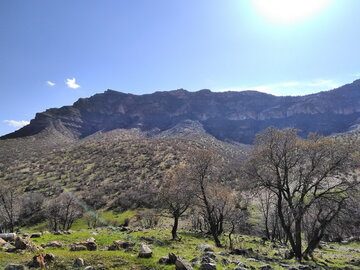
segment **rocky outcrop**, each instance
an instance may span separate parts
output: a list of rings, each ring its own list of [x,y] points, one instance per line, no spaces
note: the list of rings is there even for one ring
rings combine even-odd
[[[47,128],[52,128],[71,138],[82,138],[100,131],[104,132],[120,128],[125,129],[138,128],[144,131],[164,131],[170,129],[185,120],[197,121],[202,125],[205,131],[219,139],[248,143],[252,142],[256,133],[269,126],[274,126],[279,128],[294,127],[302,130],[302,135],[306,135],[310,132],[317,132],[323,135],[345,132],[358,122],[360,118],[360,84],[358,80],[352,83],[330,91],[305,96],[289,97],[279,97],[254,91],[232,92],[224,92],[220,93],[203,90],[196,92],[189,92],[183,89],[166,92],[157,92],[145,95],[134,95],[108,90],[101,94],[97,94],[89,98],[81,98],[71,106],[67,106],[57,109],[49,109],[44,112],[37,114],[30,124],[15,132],[2,137],[2,139],[22,137],[36,134]]]

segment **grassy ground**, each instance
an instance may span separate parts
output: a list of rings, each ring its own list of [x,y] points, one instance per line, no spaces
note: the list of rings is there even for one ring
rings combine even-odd
[[[195,248],[202,243],[213,244],[211,240],[204,235],[195,233],[183,232],[180,233],[181,241],[171,241],[169,229],[148,229],[139,231],[127,232],[114,231],[109,227],[104,227],[97,229],[87,229],[84,221],[80,220],[74,227],[78,230],[74,230],[71,234],[55,235],[49,233],[45,234],[40,238],[35,238],[31,240],[38,245],[48,243],[52,241],[59,241],[64,244],[62,248],[46,248],[42,253],[53,253],[56,257],[56,263],[49,267],[52,269],[73,269],[72,264],[75,258],[80,257],[84,259],[86,265],[91,265],[99,269],[174,269],[174,265],[162,265],[158,263],[159,258],[166,257],[170,251],[181,257],[188,260],[201,256],[202,252]],[[297,266],[296,262],[292,260],[286,260],[282,259],[284,247],[276,246],[269,242],[263,243],[261,239],[254,237],[237,235],[235,243],[237,248],[252,248],[255,252],[250,256],[246,257],[233,255],[227,256],[222,256],[218,255],[217,269],[234,269],[236,264],[225,264],[221,263],[222,258],[233,259],[244,263],[250,268],[259,269],[261,265],[269,264],[275,269],[286,269],[278,265],[280,262]],[[352,260],[360,260],[360,244],[353,243],[349,245],[331,244],[316,252],[315,256],[318,266],[322,266],[325,269],[360,269],[360,268],[348,263]],[[35,254],[31,253],[19,254],[0,251],[0,269],[11,263],[19,263],[24,264],[28,263]],[[90,237],[94,237],[98,245],[98,251],[85,251],[73,252],[69,251],[69,245],[77,242],[84,241]],[[106,250],[107,246],[111,244],[114,240],[123,240],[132,241],[136,243],[135,247],[131,250],[111,251]],[[134,212],[127,212],[120,214],[107,212],[102,215],[114,222],[121,222],[135,214]],[[149,244],[153,251],[153,257],[148,259],[137,258],[141,243]],[[214,248],[214,252],[225,252],[230,251],[226,248]],[[259,259],[261,262],[256,262],[248,261],[249,257]],[[39,229],[39,227],[27,228],[29,232]],[[199,270],[199,266],[193,268]],[[312,261],[311,264],[316,265]],[[272,262],[267,259],[272,259]]]

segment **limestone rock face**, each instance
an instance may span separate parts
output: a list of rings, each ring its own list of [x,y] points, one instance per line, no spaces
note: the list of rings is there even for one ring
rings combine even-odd
[[[269,126],[280,128],[293,127],[300,129],[305,137],[309,132],[315,132],[326,135],[348,131],[352,127],[360,122],[360,83],[356,81],[330,91],[304,96],[275,96],[255,91],[229,92],[220,93],[203,90],[196,92],[189,92],[182,89],[165,92],[156,92],[152,94],[142,95],[127,94],[111,90],[108,90],[101,94],[97,94],[89,98],[81,98],[71,106],[66,106],[56,109],[49,109],[44,112],[36,114],[35,119],[31,120],[30,124],[13,133],[1,137],[2,139],[22,137],[33,135],[50,128],[72,138],[83,138],[99,131],[105,132],[116,129],[127,129],[138,128],[147,132],[158,130],[162,132],[170,129],[185,121],[191,121],[198,122],[206,132],[221,140],[237,141],[243,143],[253,143],[254,135]]]

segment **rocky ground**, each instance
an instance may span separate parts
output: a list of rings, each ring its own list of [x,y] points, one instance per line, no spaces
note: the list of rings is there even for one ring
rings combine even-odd
[[[47,232],[39,233],[22,233],[5,240],[0,240],[0,269],[21,269],[47,267],[47,269],[172,269],[180,270],[197,269],[205,270],[222,269],[235,269],[239,270],[254,269],[268,270],[273,269],[360,269],[360,243],[355,242],[343,244],[323,243],[321,249],[316,252],[314,261],[307,262],[300,264],[292,260],[285,259],[288,251],[286,247],[276,243],[266,242],[259,238],[241,235],[237,235],[235,239],[235,249],[221,248],[214,247],[212,241],[203,234],[180,232],[181,241],[170,241],[170,236],[168,232],[160,229],[145,229],[102,227],[93,230],[83,229],[76,231],[51,233]]]

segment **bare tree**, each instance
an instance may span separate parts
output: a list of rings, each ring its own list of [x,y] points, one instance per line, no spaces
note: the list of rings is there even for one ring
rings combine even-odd
[[[46,206],[47,217],[48,217],[51,230],[56,231],[60,229],[65,230],[69,230],[73,224],[75,220],[82,216],[83,210],[78,201],[74,195],[67,193],[63,192],[62,194],[48,202]]]
[[[193,184],[189,178],[188,168],[184,165],[180,165],[170,170],[165,176],[164,182],[159,192],[158,200],[161,208],[162,208],[173,218],[174,222],[172,228],[172,239],[174,240],[179,239],[177,233],[179,221],[180,217],[186,212],[193,202],[194,192]]]
[[[354,149],[352,144],[335,138],[326,138],[311,134],[306,141],[297,135],[297,130],[291,129],[280,131],[274,128],[269,128],[257,136],[252,154],[245,166],[245,173],[259,186],[267,189],[275,195],[277,212],[280,223],[288,239],[295,256],[299,261],[311,254],[318,245],[323,236],[326,229],[340,210],[349,197],[349,193],[357,184],[357,180],[347,176],[352,172],[354,163],[352,154]],[[313,232],[309,236],[307,248],[303,254],[302,245],[302,236],[305,219],[313,224]],[[335,209],[331,213],[324,209],[324,205],[331,203]]]
[[[225,184],[221,182],[219,172],[216,171],[215,160],[214,154],[206,150],[199,150],[191,153],[189,160],[191,178],[194,183],[194,189],[196,198],[197,198],[199,207],[203,216],[204,221],[206,221],[209,230],[214,239],[216,246],[221,247],[222,245],[219,238],[224,231],[224,222],[234,207],[232,190]]]
[[[18,220],[20,205],[19,195],[14,185],[10,184],[0,183],[2,184],[2,186],[0,190],[0,217],[3,221],[3,230],[7,230],[11,232],[14,232],[16,223]]]

